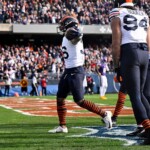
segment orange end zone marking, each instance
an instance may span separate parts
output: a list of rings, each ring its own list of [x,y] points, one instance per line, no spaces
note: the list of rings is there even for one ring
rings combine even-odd
[[[19,97],[21,98],[1,98],[0,101],[0,106],[1,106],[5,108],[9,108],[20,113],[28,115],[37,116],[50,116],[57,117],[56,100],[43,99],[37,98],[23,98]],[[72,101],[67,100],[66,104],[67,108],[67,116],[70,117],[76,116],[80,117],[84,117],[97,116],[96,114],[89,112],[82,108],[78,106]],[[133,115],[133,113],[132,108],[126,108],[125,106],[121,112],[120,116],[124,116]],[[113,113],[115,106],[109,106],[101,105],[99,104],[100,107],[105,110],[109,110]]]

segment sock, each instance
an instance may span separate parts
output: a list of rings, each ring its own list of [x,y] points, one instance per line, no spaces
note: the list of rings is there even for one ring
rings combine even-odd
[[[57,99],[57,110],[59,121],[60,126],[65,125],[66,125],[66,115],[67,111],[64,99],[63,101],[58,101]]]
[[[114,114],[113,112],[113,117],[117,118],[121,111],[124,105],[125,100],[126,98],[126,94],[125,94],[121,92],[118,93],[118,98],[115,109]]]
[[[145,119],[142,123],[142,124],[145,130],[146,129],[150,129],[150,120],[149,119]]]
[[[106,114],[104,110],[103,110],[98,106],[93,103],[93,102],[85,100],[82,101],[82,102],[78,104],[79,106],[85,109],[89,110],[89,111],[99,115],[102,117],[105,117]]]

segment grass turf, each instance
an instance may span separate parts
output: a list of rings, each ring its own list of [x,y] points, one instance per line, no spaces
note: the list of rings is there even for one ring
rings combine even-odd
[[[67,122],[69,130],[69,134],[50,134],[46,131],[53,128],[58,125],[58,118],[54,117],[46,117],[28,116],[20,114],[11,110],[0,107],[0,149],[7,150],[117,150],[134,150],[149,149],[149,146],[123,146],[124,142],[117,140],[105,139],[78,137],[67,137],[70,135],[74,135],[87,132],[87,130],[71,128],[78,126],[103,126],[102,122],[100,121],[99,117],[82,117],[74,118],[68,117]],[[115,105],[117,97],[117,94],[107,94],[108,100],[99,100],[99,95],[95,94],[96,95],[85,95],[85,99],[91,100],[96,103],[101,103],[111,105]],[[133,116],[128,117],[118,117],[118,124],[135,124],[135,120]],[[125,105],[127,106],[131,106],[129,99],[127,98]],[[55,99],[55,96],[49,96],[47,97],[40,97],[42,98]],[[72,96],[70,96],[66,99],[72,99]]]

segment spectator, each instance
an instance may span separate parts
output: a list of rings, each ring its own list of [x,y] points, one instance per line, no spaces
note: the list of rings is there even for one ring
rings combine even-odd
[[[34,95],[38,96],[39,95],[38,90],[38,81],[36,73],[34,73],[32,77],[32,82],[31,80],[32,84],[31,82],[32,89],[30,93],[31,96],[35,96]]]
[[[10,89],[12,82],[12,81],[9,75],[5,77],[5,87],[4,96],[9,96],[10,92],[9,94],[10,91]]]
[[[31,70],[36,70],[39,72],[46,70],[53,73],[53,76],[50,77],[54,79],[54,78],[59,79],[61,74],[64,70],[64,65],[62,56],[63,56],[60,52],[61,46],[48,45],[45,43],[38,43],[42,45],[38,47],[44,50],[38,50],[38,53],[36,52],[38,48],[34,47],[29,46],[21,45],[23,46],[15,45],[12,46],[8,45],[1,45],[0,50],[1,55],[0,64],[1,67],[3,72],[5,72],[13,74],[13,79],[17,78],[18,79],[23,78],[23,76],[31,73]],[[98,61],[103,59],[106,57],[108,60],[108,65],[110,70],[113,70],[112,66],[113,66],[111,51],[111,48],[107,46],[100,46],[95,44],[94,46],[90,45],[86,46],[85,51],[85,69],[92,73],[96,72],[96,65]],[[9,57],[9,53],[8,49],[10,49],[13,56]],[[12,67],[11,71],[8,70]],[[11,58],[13,58],[13,61],[10,59]],[[55,77],[56,75],[57,73],[57,77]],[[110,41],[106,42],[109,43]]]
[[[62,1],[60,0],[51,2],[46,0],[42,1],[36,0],[32,1],[28,0],[24,1],[19,0],[17,1],[10,1],[0,1],[0,21],[4,23],[12,23],[19,24],[17,23],[24,24],[33,24],[50,23],[54,24],[59,22],[60,18],[64,16],[65,15],[72,14],[73,16],[77,16],[80,22],[80,24],[108,24],[108,14],[109,10],[111,10],[113,5],[113,1],[108,0],[102,1],[96,0],[98,1],[90,1],[86,2],[85,0],[75,1]]]
[[[21,77],[22,80],[25,75],[26,77],[26,72],[24,67],[21,67],[20,73]]]
[[[47,93],[47,88],[46,90],[47,85],[47,81],[45,77],[46,76],[42,76],[41,83],[42,91],[42,95],[45,95],[46,97]]]
[[[85,88],[85,93],[88,94],[93,94],[94,92],[93,93],[93,88],[95,83],[92,77],[93,76],[87,75],[86,78],[87,82],[87,86]]]
[[[22,96],[25,96],[26,95],[27,97],[28,93],[28,80],[26,76],[25,75],[21,81],[20,80],[21,90]]]

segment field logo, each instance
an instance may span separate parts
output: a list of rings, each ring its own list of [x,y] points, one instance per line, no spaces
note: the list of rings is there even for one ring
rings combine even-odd
[[[122,145],[127,146],[134,145],[138,145],[144,141],[142,140],[138,137],[133,137],[127,136],[125,135],[131,132],[133,132],[136,127],[136,125],[120,125],[116,127],[114,127],[110,130],[109,130],[104,127],[99,127],[95,126],[91,127],[90,126],[82,127],[75,127],[73,128],[86,129],[90,132],[83,134],[77,135],[73,135],[70,137],[89,137],[102,138],[109,139],[120,140],[126,142]]]

